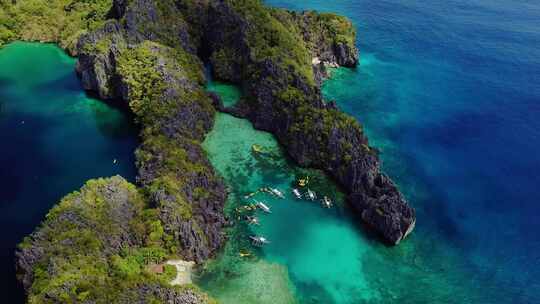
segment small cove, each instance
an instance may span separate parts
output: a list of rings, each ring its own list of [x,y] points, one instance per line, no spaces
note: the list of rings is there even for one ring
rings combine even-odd
[[[87,97],[74,71],[76,61],[54,45],[48,44],[15,42],[0,49],[0,139],[2,146],[0,157],[0,224],[3,230],[1,263],[3,271],[1,278],[1,288],[7,296],[6,303],[22,303],[24,299],[22,288],[15,282],[14,253],[16,244],[37,227],[48,211],[61,197],[79,188],[87,179],[110,176],[118,174],[133,182],[136,173],[133,153],[137,143],[137,131],[130,118],[121,111],[98,100]]]
[[[332,181],[319,171],[298,168],[288,160],[277,142],[271,134],[255,130],[249,121],[218,112],[213,130],[207,137],[204,146],[212,163],[231,189],[227,209],[228,215],[236,221],[236,226],[229,231],[230,240],[221,256],[216,261],[210,262],[199,281],[203,288],[223,303],[360,303],[380,298],[380,293],[370,286],[364,275],[362,262],[371,242],[379,242],[366,237],[357,225],[348,207],[344,205],[344,196]],[[297,200],[291,192],[297,178],[310,176],[308,187],[320,196],[327,195],[334,201],[334,207],[330,209],[323,208],[319,201]],[[273,213],[265,215],[260,210],[253,214],[260,218],[260,226],[247,224],[244,217],[248,213],[238,212],[237,208],[253,201],[253,199],[264,201],[271,207]],[[239,91],[231,86],[214,84],[208,88],[222,96],[224,104],[234,104],[229,93]],[[248,199],[244,196],[262,187],[277,188],[285,194],[285,199],[280,199],[265,193],[259,193]],[[272,242],[261,249],[255,248],[249,243],[248,236],[253,234],[264,236]],[[251,147],[255,144],[263,148],[263,153],[255,153]],[[250,253],[252,257],[239,257],[241,253]]]

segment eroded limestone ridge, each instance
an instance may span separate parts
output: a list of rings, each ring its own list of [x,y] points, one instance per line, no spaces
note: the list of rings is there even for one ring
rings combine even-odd
[[[135,220],[147,232],[145,237],[128,229],[119,239],[122,246],[162,251],[166,256],[177,256],[200,263],[215,254],[224,242],[223,227],[227,224],[222,211],[227,194],[222,181],[211,166],[200,144],[213,125],[216,100],[205,92],[204,62],[210,63],[214,78],[239,84],[245,96],[229,113],[252,120],[256,128],[272,132],[296,162],[304,166],[324,169],[338,181],[348,193],[348,199],[359,213],[362,220],[391,244],[398,244],[414,228],[415,214],[391,179],[381,172],[377,151],[370,147],[359,123],[339,110],[334,103],[323,101],[320,88],[328,66],[355,67],[358,63],[354,27],[348,19],[337,15],[312,12],[296,12],[265,7],[259,0],[111,0],[90,1],[80,0],[43,0],[11,1],[1,0],[0,44],[17,39],[56,42],[78,58],[77,71],[86,90],[96,93],[100,98],[126,106],[132,111],[141,128],[141,144],[136,153],[143,214],[149,214],[150,222]],[[70,289],[69,275],[81,276],[68,245],[49,251],[59,244],[47,242],[38,236],[59,229],[50,217],[22,246],[17,255],[20,274],[30,297],[51,297],[86,297],[84,289]],[[110,257],[117,255],[116,242],[99,239],[105,265],[111,266]],[[42,285],[41,275],[48,278],[57,275],[64,277],[58,285]],[[67,235],[60,241],[66,244],[80,241],[79,235]],[[95,235],[99,225],[74,227]],[[144,284],[141,292],[167,297]],[[59,259],[64,261],[63,268],[55,268]],[[102,299],[86,285],[95,299]],[[118,255],[123,259],[130,255]]]
[[[243,101],[232,113],[249,118],[256,128],[272,132],[285,147],[291,157],[303,166],[322,168],[342,184],[349,194],[348,199],[359,212],[363,221],[370,226],[391,244],[397,244],[411,232],[415,224],[415,212],[408,204],[391,179],[381,172],[379,160],[376,150],[370,147],[360,125],[356,120],[340,111],[333,103],[326,104],[322,98],[319,84],[325,73],[325,66],[355,66],[358,62],[358,54],[354,45],[355,33],[351,23],[345,18],[331,14],[319,14],[312,12],[301,13],[265,8],[257,1],[210,1],[208,13],[208,24],[203,41],[205,50],[210,56],[210,60],[219,79],[235,82],[241,85],[246,96]]]
[[[28,303],[164,303],[187,304],[215,303],[194,286],[178,288],[169,284],[176,274],[158,276],[147,270],[146,265],[160,262],[168,253],[161,239],[164,233],[157,215],[135,186],[118,176],[112,178],[92,180],[86,183],[81,189],[68,195],[50,211],[42,225],[22,242],[16,255],[18,275],[28,293]]]
[[[199,57],[210,62],[215,78],[240,84],[246,97],[231,113],[250,119],[257,128],[272,132],[286,148],[291,157],[304,166],[322,168],[337,179],[349,193],[348,199],[360,213],[362,219],[391,244],[398,244],[414,228],[415,214],[390,178],[381,172],[377,152],[370,147],[367,139],[357,121],[337,109],[333,103],[326,104],[321,97],[320,85],[328,66],[357,66],[358,53],[355,47],[355,31],[350,21],[341,16],[311,12],[295,12],[265,7],[261,2],[253,0],[233,1],[161,1],[158,5],[149,0],[132,2],[115,1],[115,16],[121,19],[109,21],[103,29],[81,38],[79,47],[80,61],[79,69],[87,89],[96,91],[104,98],[119,98],[132,104],[134,99],[126,94],[124,77],[114,72],[119,50],[129,49],[150,40],[192,56],[182,65],[197,62],[183,69],[200,73]],[[85,45],[102,47],[84,51]],[[118,41],[118,31],[124,38]],[[195,119],[186,121],[193,125]],[[90,38],[90,43],[83,43]]]

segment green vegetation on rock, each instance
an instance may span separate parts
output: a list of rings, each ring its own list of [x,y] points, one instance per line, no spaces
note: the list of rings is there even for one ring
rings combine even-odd
[[[174,113],[180,102],[198,101],[205,97],[201,89],[194,85],[203,83],[204,77],[199,59],[180,48],[174,49],[163,46],[155,42],[146,41],[136,47],[124,49],[118,59],[118,72],[128,89],[128,95],[129,105],[134,114],[138,117],[145,126],[152,124]],[[183,87],[183,83],[176,83],[168,82],[164,79],[166,74],[173,77],[178,81],[183,81],[188,84],[187,88]],[[177,95],[174,99],[163,98],[162,96],[167,89],[174,90]],[[208,108],[209,112],[213,110]]]
[[[167,269],[164,275],[152,273],[149,269],[150,265],[163,262],[169,254],[156,239],[155,232],[160,223],[156,217],[150,220],[148,211],[152,211],[134,185],[117,176],[107,179],[89,180],[82,189],[66,196],[49,213],[40,228],[19,245],[18,266],[21,280],[28,285],[30,303],[131,303],[125,298],[140,297],[135,294],[127,296],[131,290],[143,285],[150,286],[158,290],[176,289],[168,284],[174,271]],[[208,301],[206,296],[197,292],[201,300]]]
[[[121,53],[118,63],[118,72],[129,89],[128,94],[130,108],[137,117],[152,119],[156,116],[163,115],[168,113],[167,105],[156,105],[166,87],[162,76],[156,68],[159,59],[151,49],[150,43],[131,49],[127,49]]]
[[[101,26],[112,6],[112,0],[99,0],[95,1],[81,0],[26,0],[22,1],[0,0],[0,46],[10,41],[17,40],[48,42],[54,42],[59,44],[63,48],[73,54],[78,38],[85,32],[94,30]]]
[[[300,71],[306,80],[312,82],[313,78],[310,64],[311,62],[311,57],[306,48],[302,39],[298,39],[293,33],[271,15],[272,10],[268,9],[261,1],[255,0],[228,0],[227,2],[249,22],[252,26],[248,28],[247,39],[255,61],[270,60],[281,63],[285,66],[289,66]]]
[[[285,25],[288,28],[303,36],[307,47],[316,55],[316,50],[324,46],[331,46],[342,43],[347,45],[352,48],[354,47],[356,33],[350,20],[345,17],[330,13],[320,13],[312,11],[301,12],[289,11],[278,9],[271,9],[272,15]]]

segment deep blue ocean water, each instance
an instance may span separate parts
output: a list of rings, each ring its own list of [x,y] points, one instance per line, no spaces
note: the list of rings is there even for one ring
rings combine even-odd
[[[74,71],[75,59],[69,57],[60,49],[53,45],[17,42],[0,49],[0,254],[0,291],[2,295],[1,303],[24,303],[23,289],[18,285],[15,278],[14,253],[16,244],[37,227],[51,207],[65,195],[80,188],[88,179],[119,174],[133,181],[135,176],[134,156],[133,152],[137,144],[137,130],[124,113],[99,101],[86,96]]]
[[[418,213],[417,229],[411,239],[428,259],[430,250],[434,253],[430,262],[436,265],[450,259],[464,276],[450,285],[475,290],[481,295],[475,298],[455,294],[455,299],[463,298],[462,303],[540,303],[540,42],[540,1],[483,0],[463,1],[378,1],[266,0],[267,4],[298,10],[311,9],[347,15],[358,29],[358,45],[361,55],[361,66],[355,70],[338,71],[323,89],[327,98],[335,99],[341,108],[359,119],[368,131],[372,144],[381,149],[384,169],[397,181]],[[442,251],[451,258],[434,254]],[[450,299],[438,299],[442,304]],[[445,279],[442,271],[440,279]]]

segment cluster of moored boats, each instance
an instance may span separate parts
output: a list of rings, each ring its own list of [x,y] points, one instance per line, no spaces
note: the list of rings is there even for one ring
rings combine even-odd
[[[317,199],[317,194],[313,191],[308,188],[306,192],[302,194],[300,190],[298,188],[294,188],[293,187],[292,192],[298,200],[299,199],[306,199],[312,201],[316,201]],[[333,204],[329,197],[327,196],[322,196],[324,197],[320,200],[323,206],[327,208],[331,208]]]
[[[302,188],[306,187],[309,181],[309,177],[302,178],[297,181],[298,188],[292,188],[291,191],[295,198],[299,200],[304,199],[310,201],[320,201],[323,207],[330,208],[334,205],[331,200],[327,195],[318,200],[317,193],[308,188],[301,190]],[[253,199],[252,203],[243,206],[236,209],[239,213],[246,211],[255,211],[260,210],[265,213],[268,214],[272,213],[271,209],[265,202]],[[285,199],[284,193],[278,189],[269,187],[263,187],[254,192],[247,194],[244,198],[249,200],[259,193],[265,193],[280,199]],[[249,240],[253,246],[261,247],[271,242],[263,236],[257,235],[250,235]],[[250,214],[243,217],[249,225],[260,225],[259,218],[255,215]],[[240,256],[244,257],[249,256],[249,254],[241,251]]]

